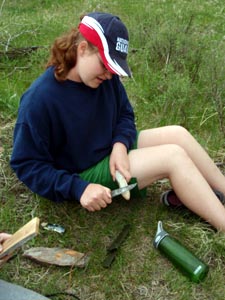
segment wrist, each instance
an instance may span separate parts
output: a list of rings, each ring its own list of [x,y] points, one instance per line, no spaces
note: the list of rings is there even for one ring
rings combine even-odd
[[[123,150],[127,152],[127,148],[126,145],[120,142],[116,142],[113,146],[113,149],[118,149]]]

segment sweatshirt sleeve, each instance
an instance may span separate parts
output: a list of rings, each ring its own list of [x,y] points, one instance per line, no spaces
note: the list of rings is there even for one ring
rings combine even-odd
[[[124,87],[118,78],[119,84],[118,83],[119,89],[119,95],[118,99],[119,103],[118,105],[117,124],[113,134],[113,139],[112,144],[115,144],[116,142],[120,142],[124,144],[127,148],[127,149],[131,149],[136,139],[136,134],[137,134],[136,130],[134,112],[132,107],[130,103],[126,92]]]
[[[67,200],[76,199],[78,202],[83,192],[89,183],[81,179],[78,174],[72,174],[65,170],[59,170],[55,168],[53,159],[50,153],[48,144],[42,139],[34,128],[30,128],[27,124],[17,123],[14,132],[14,140],[13,151],[11,157],[10,164],[19,179],[32,191],[44,197],[57,202]]]

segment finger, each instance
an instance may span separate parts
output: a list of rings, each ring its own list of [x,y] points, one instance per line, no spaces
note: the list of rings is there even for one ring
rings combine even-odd
[[[127,182],[129,182],[132,176],[131,175],[130,171],[128,170],[123,170],[123,172],[121,172],[125,178]]]
[[[112,198],[110,197],[109,199],[108,197],[105,201],[106,205],[107,207],[107,205],[112,203]]]
[[[96,211],[100,211],[102,207],[101,208],[101,204],[99,200],[97,203],[97,201],[93,203],[92,204],[90,207],[92,212],[93,210],[93,212]]]
[[[105,198],[108,204],[109,203],[111,203],[111,201],[109,200],[112,200],[112,196],[111,191],[112,190],[108,189],[106,191],[106,197]],[[110,201],[110,202],[109,202],[109,201]]]
[[[84,208],[86,209],[90,212],[94,212],[99,209],[95,209],[97,208],[91,206],[88,206]]]
[[[100,202],[100,208],[106,208],[108,204],[107,203],[107,202],[103,200],[103,201]]]
[[[102,207],[99,205],[97,207],[96,205],[93,209],[93,211],[100,211]]]
[[[106,208],[109,203],[111,203],[111,198],[107,197],[103,197],[105,198],[99,200],[98,203],[101,209],[102,208]]]
[[[100,199],[99,205],[100,203],[101,207],[105,208],[107,205],[112,203],[112,196],[111,191],[112,190],[108,189],[102,199],[101,201]]]
[[[8,239],[13,235],[6,233],[2,232],[4,233],[0,233],[0,243],[1,243]]]
[[[110,167],[110,171],[113,181],[115,181],[115,175],[116,169],[113,163],[112,165],[111,163]]]

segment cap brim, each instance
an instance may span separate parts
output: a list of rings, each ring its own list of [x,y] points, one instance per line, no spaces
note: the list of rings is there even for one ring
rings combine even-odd
[[[129,68],[126,60],[119,58],[121,57],[117,57],[113,58],[111,55],[111,57],[115,64],[120,66],[120,68],[122,68],[124,70],[128,77],[131,77],[132,76],[131,72]]]
[[[125,59],[118,56],[109,55],[111,54],[107,52],[106,53],[103,49],[99,49],[99,52],[101,56],[103,62],[105,66],[111,73],[116,74],[120,76],[126,76],[131,77],[132,75],[127,63]]]

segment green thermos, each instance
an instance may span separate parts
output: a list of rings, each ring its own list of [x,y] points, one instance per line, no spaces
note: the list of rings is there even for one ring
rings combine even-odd
[[[163,229],[161,220],[159,221],[155,238],[153,243],[155,248],[165,255],[174,265],[182,271],[182,273],[189,277],[193,281],[197,283],[204,279],[208,272],[209,267],[192,253],[179,242],[173,238]]]

